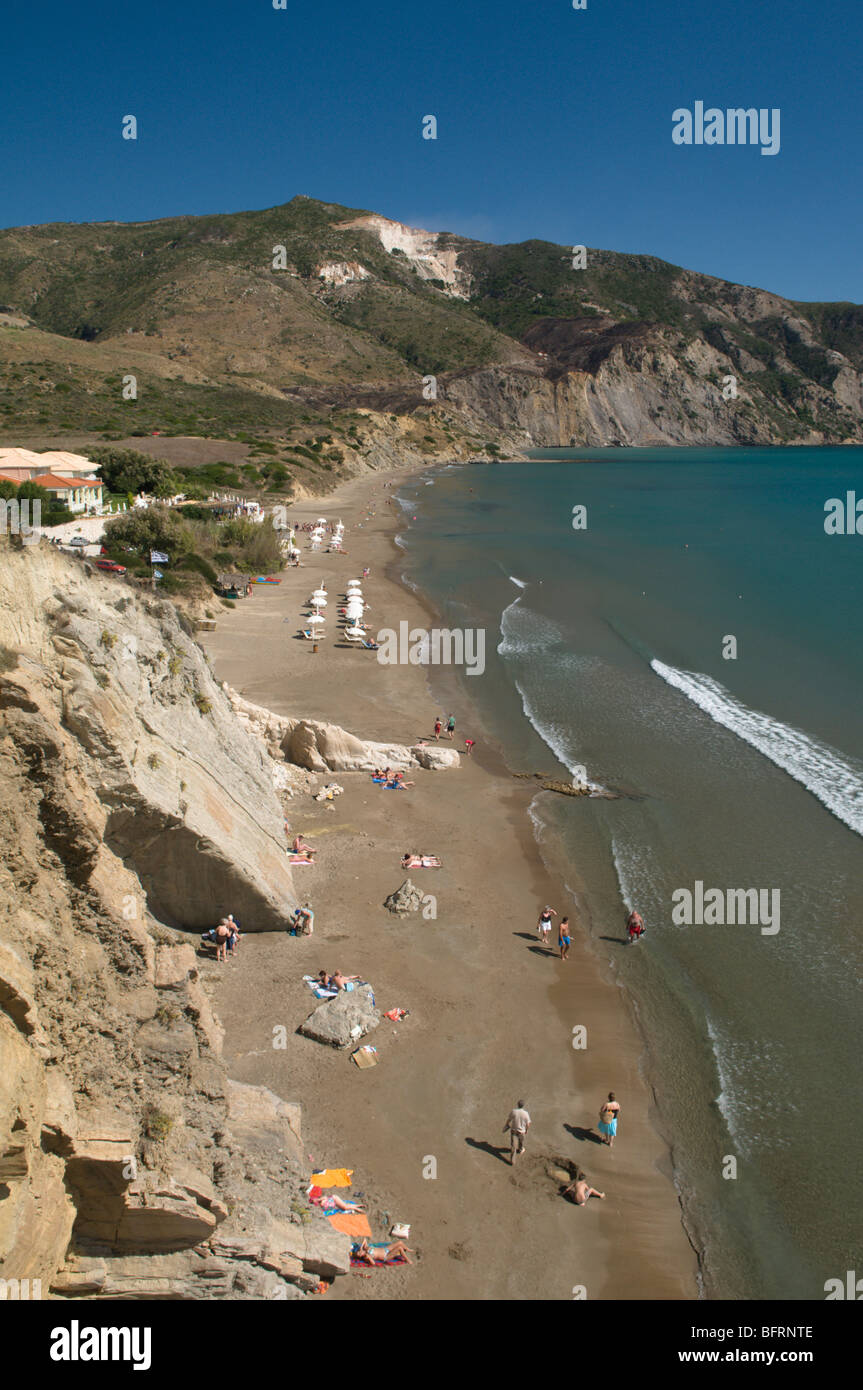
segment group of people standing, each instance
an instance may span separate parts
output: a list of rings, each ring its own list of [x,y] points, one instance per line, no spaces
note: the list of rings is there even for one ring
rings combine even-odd
[[[514,1166],[517,1157],[524,1153],[526,1137],[532,1122],[524,1100],[519,1099],[509,1114],[502,1132],[510,1134],[510,1165]],[[612,1148],[616,1136],[620,1107],[613,1092],[609,1092],[607,1099],[600,1108],[597,1126],[600,1142]],[[592,1187],[581,1170],[577,1169],[575,1178],[563,1191],[563,1195],[569,1197],[578,1205],[584,1205],[592,1197],[604,1199],[605,1194]]]
[[[236,953],[240,935],[240,929],[239,922],[230,914],[220,920],[216,927],[202,933],[202,942],[216,944],[216,961],[226,961],[228,955],[233,957]]]
[[[547,904],[541,912],[537,924],[537,929],[541,944],[550,949],[550,939],[552,923],[552,918],[559,914]],[[568,916],[563,916],[560,920],[558,931],[558,948],[561,960],[568,959],[571,943],[571,933],[570,920]]]

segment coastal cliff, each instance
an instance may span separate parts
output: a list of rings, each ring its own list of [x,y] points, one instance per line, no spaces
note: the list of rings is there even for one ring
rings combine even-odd
[[[261,743],[241,725],[173,608],[77,567],[46,544],[15,549],[3,541],[0,568],[0,817],[4,845],[0,918],[0,1279],[42,1281],[42,1297],[292,1298],[349,1269],[348,1240],[301,1201],[308,1178],[297,1107],[264,1088],[231,1082],[221,1057],[222,1028],[211,1007],[207,983],[215,972],[187,932],[233,910],[246,931],[283,928],[295,901],[272,762]]]

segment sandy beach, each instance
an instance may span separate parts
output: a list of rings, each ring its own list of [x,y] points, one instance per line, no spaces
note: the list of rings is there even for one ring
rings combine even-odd
[[[283,714],[331,721],[364,738],[406,743],[431,734],[435,715],[457,715],[456,749],[476,738],[476,752],[457,769],[418,773],[409,792],[389,793],[361,773],[332,775],[345,790],[331,805],[296,795],[287,819],[319,849],[316,865],[294,870],[298,894],[312,899],[316,917],[312,938],[249,933],[216,987],[216,1007],[226,1028],[225,1057],[234,1078],[268,1086],[287,1101],[302,1103],[304,1143],[312,1164],[354,1168],[353,1191],[365,1194],[375,1238],[384,1238],[392,1221],[409,1222],[416,1263],[338,1280],[328,1298],[571,1300],[579,1287],[588,1299],[689,1299],[697,1297],[697,1258],[684,1230],[667,1147],[643,1071],[644,1049],[627,996],[606,974],[587,941],[564,885],[546,873],[526,809],[536,787],[513,777],[454,682],[427,667],[379,665],[374,653],[339,643],[334,611],[346,580],[372,568],[364,587],[371,629],[434,625],[434,617],[398,578],[396,474],[355,480],[327,498],[290,506],[291,520],[344,519],[347,555],[302,550],[302,568],[284,571],[280,586],[257,586],[251,599],[219,612],[217,631],[201,636],[217,675],[247,699]],[[301,978],[322,968],[359,975],[373,984],[379,1008],[410,1011],[400,1025],[385,1020],[369,1040],[377,1047],[378,1066],[360,1072],[346,1055],[295,1034],[315,1002]],[[383,899],[404,881],[399,859],[406,850],[438,854],[442,869],[410,871],[414,883],[436,899],[436,917],[398,919],[383,908]],[[578,1163],[607,1198],[578,1209],[560,1196],[560,1182],[549,1171],[557,1158]],[[537,945],[536,919],[545,902],[574,919],[574,940],[568,961],[558,960],[556,922],[550,952]],[[327,634],[318,651],[296,637],[306,599],[322,579],[329,592]],[[504,1121],[519,1097],[533,1117],[525,1156],[510,1169]],[[622,1106],[614,1150],[599,1144],[595,1129],[599,1107],[611,1089]],[[287,1049],[273,1049],[273,1029],[287,1028]],[[587,1049],[573,1049],[573,1030],[587,1027]]]

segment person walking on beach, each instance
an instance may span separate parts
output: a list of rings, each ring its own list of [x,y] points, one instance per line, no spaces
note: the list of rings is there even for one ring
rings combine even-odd
[[[568,957],[571,941],[569,922],[569,917],[563,917],[559,925],[559,940],[560,956],[561,960],[566,960]]]
[[[440,716],[437,716],[434,725],[434,737],[437,742],[439,739],[442,728],[442,721]]]
[[[615,1097],[615,1093],[609,1093],[607,1100],[600,1109],[598,1126],[601,1142],[612,1148],[617,1129],[617,1124],[620,1110],[620,1106]]]
[[[549,944],[552,917],[558,915],[550,906],[546,905],[540,914],[537,924],[537,928],[541,943],[545,946]]]
[[[629,938],[629,944],[636,944],[645,931],[645,925],[641,914],[634,910],[629,914],[626,922]]]
[[[511,1136],[510,1159],[510,1166],[514,1165],[516,1157],[524,1152],[526,1134],[532,1123],[523,1100],[518,1100],[515,1107],[510,1113],[503,1129],[504,1134],[508,1130]]]
[[[448,737],[452,740],[456,724],[455,715],[449,714],[446,726],[446,732]]]

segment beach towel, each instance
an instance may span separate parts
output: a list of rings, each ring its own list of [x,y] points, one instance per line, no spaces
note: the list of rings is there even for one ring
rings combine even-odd
[[[408,1016],[406,1010],[396,1007],[386,1012],[383,1016],[393,1021],[401,1021]]]
[[[303,980],[317,997],[324,999],[332,999],[339,993],[338,989],[334,988],[325,987],[321,985],[318,979],[314,977],[304,976]]]
[[[328,1220],[333,1228],[342,1233],[359,1238],[370,1237],[372,1233],[367,1217],[361,1213],[351,1213],[342,1212],[328,1216]]]
[[[295,855],[291,852],[289,855],[289,862],[292,866],[301,865],[312,865],[313,861],[309,858]]]
[[[312,1180],[319,1188],[344,1187],[350,1187],[353,1170],[349,1170],[345,1168],[328,1169],[312,1174]]]

